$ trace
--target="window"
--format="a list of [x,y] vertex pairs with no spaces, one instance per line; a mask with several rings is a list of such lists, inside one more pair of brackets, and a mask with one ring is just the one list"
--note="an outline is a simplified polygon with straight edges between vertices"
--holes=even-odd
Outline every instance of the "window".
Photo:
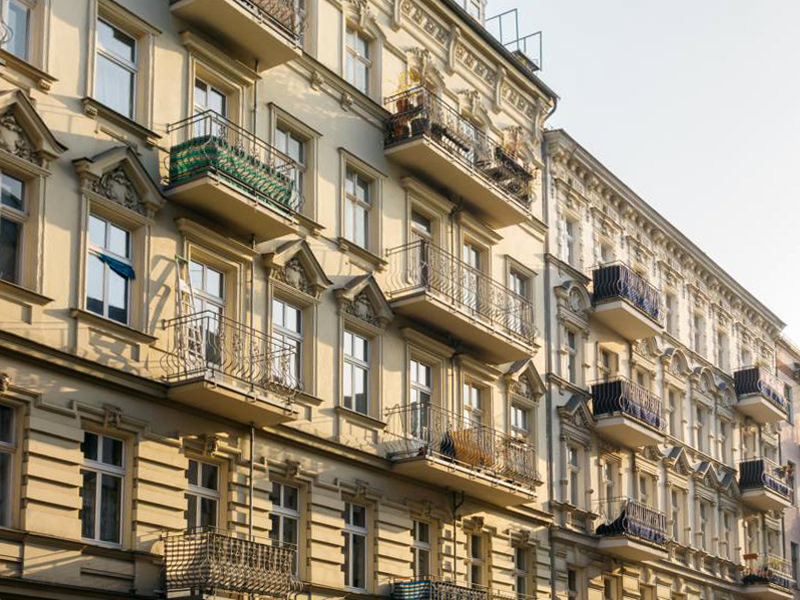
[[580,461],[580,457],[578,449],[573,446],[567,446],[567,470],[568,502],[574,506],[579,506],[579,483]]
[[605,381],[609,381],[616,373],[617,355],[609,350],[600,347],[598,357],[599,357],[598,364],[599,378]]
[[681,543],[683,540],[683,522],[682,499],[682,492],[674,489],[671,492],[672,532],[672,536],[675,541]]
[[347,169],[345,187],[344,238],[365,249],[369,244],[369,214],[371,207],[371,182],[352,169]]
[[728,336],[723,332],[717,332],[717,363],[720,369],[727,371],[729,370],[729,349]]
[[790,489],[792,497],[792,502],[794,506],[797,506],[796,489],[795,480],[796,464],[792,461],[787,461],[787,466],[786,470],[787,474],[787,484]]
[[484,571],[485,565],[485,556],[484,539],[483,535],[479,533],[469,535],[469,560],[470,564],[469,573],[469,584],[472,586],[483,586],[485,581]]
[[482,390],[471,383],[465,383],[463,387],[463,414],[464,420],[466,425],[479,424],[483,424],[484,412],[482,402]]
[[82,526],[82,537],[86,539],[113,544],[121,544],[124,464],[123,441],[108,436],[85,432],[83,442],[81,446],[83,457],[81,498],[82,506],[80,513]]
[[722,511],[722,539],[724,546],[724,552],[722,553],[724,557],[730,560],[733,556],[732,525],[732,517],[730,513],[726,511]]
[[579,596],[578,579],[578,575],[576,570],[569,568],[567,571],[567,586],[568,596],[569,600],[577,600]]
[[228,117],[228,102],[227,95],[210,84],[197,77],[195,80],[194,101],[194,108],[195,114],[200,114],[210,110],[223,117]]
[[709,533],[710,527],[709,525],[710,507],[708,502],[704,500],[699,500],[699,518],[698,529],[700,533],[700,545],[703,550],[708,551],[709,549]]
[[304,180],[306,169],[306,141],[288,128],[279,125],[276,129],[275,136],[275,147],[295,162],[297,166],[293,170],[295,188],[301,195],[304,191]]
[[23,228],[27,219],[26,192],[25,182],[5,173],[0,173],[0,278],[19,285],[21,278],[21,268]]
[[638,480],[639,488],[639,501],[646,506],[650,506],[651,502],[654,500],[652,487],[653,481],[651,477],[647,475],[640,475]]
[[218,522],[219,490],[219,469],[217,465],[190,459],[186,473],[188,484],[188,491],[185,496],[187,501],[187,522],[189,528],[200,527],[216,527]]
[[600,243],[600,259],[602,264],[606,264],[610,263],[614,261],[614,249],[612,245],[604,243]]
[[666,319],[666,326],[667,332],[674,336],[678,336],[678,300],[676,294],[668,292],[665,297]]
[[272,307],[273,338],[277,349],[275,362],[273,368],[278,379],[290,385],[302,381],[302,348],[303,344],[302,321],[302,311],[298,308],[279,299],[273,299]]
[[0,527],[10,527],[12,522],[11,506],[15,495],[12,478],[13,472],[13,459],[16,448],[15,421],[14,411],[10,406],[0,405]]
[[681,431],[682,427],[681,418],[680,394],[675,390],[670,387],[667,392],[667,409],[669,413],[668,417],[669,421],[669,434],[681,440]]
[[[270,497],[272,504],[272,510],[270,516],[271,527],[270,538],[282,547],[288,547],[299,551],[300,495],[299,488],[278,482],[273,482]],[[297,573],[298,564],[297,559],[297,554],[295,554],[294,572]]]
[[514,547],[514,567],[513,571],[514,579],[514,591],[519,595],[527,595],[529,587],[529,556],[528,549],[519,547]]
[[522,309],[524,305],[523,302],[529,300],[529,278],[512,269],[509,273],[509,289],[518,297],[513,297],[508,313],[510,318],[510,326],[511,330],[520,334],[524,333],[524,314]]
[[470,16],[479,21],[481,21],[482,11],[482,0],[460,0],[460,5]]
[[127,325],[130,317],[130,281],[134,276],[131,260],[131,233],[98,216],[89,214],[89,247],[87,273],[87,310],[107,318]]
[[98,101],[128,118],[134,118],[135,110],[136,82],[138,69],[137,42],[134,37],[102,19],[97,20],[97,47],[95,85],[95,96]]
[[419,580],[427,578],[431,575],[430,565],[431,559],[431,544],[430,525],[426,522],[414,520],[412,532],[412,570],[415,578]]
[[753,366],[752,352],[748,349],[742,347],[740,354],[740,367],[746,367]]
[[344,515],[345,526],[343,531],[344,543],[344,563],[343,568],[345,575],[345,587],[366,590],[367,537],[368,533],[367,516],[367,508],[364,506],[345,502]]
[[564,224],[565,231],[564,256],[565,261],[572,266],[577,266],[577,223],[571,219],[565,219]]
[[706,340],[705,321],[704,316],[697,314],[693,315],[694,349],[698,354],[705,355],[706,350],[705,345]]
[[11,33],[10,39],[4,45],[5,49],[15,56],[25,61],[29,61],[30,43],[31,20],[33,5],[33,0],[4,0],[2,3],[2,17],[3,21],[7,26]]
[[203,340],[201,348],[191,350],[198,352],[198,359],[213,364],[221,364],[223,360],[224,343],[223,338],[223,320],[225,309],[225,274],[203,263],[192,260],[189,264],[189,272],[194,298],[194,305],[195,313],[202,316],[193,320],[193,326],[199,328],[198,335],[191,338]]
[[793,579],[796,583],[796,585],[800,585],[800,581],[797,580],[800,575],[800,545],[796,542],[790,542],[790,557],[792,576]]
[[429,409],[431,403],[432,393],[431,367],[423,363],[412,359],[409,364],[410,393],[409,400],[411,407],[411,430],[413,435],[420,439],[428,439]]
[[511,407],[511,432],[513,436],[526,439],[529,437],[531,431],[530,424],[530,412],[528,408],[512,402]]
[[602,472],[602,487],[603,499],[605,503],[606,517],[610,519],[616,517],[614,504],[615,496],[615,471],[614,464],[607,460],[603,463]]
[[567,330],[566,335],[566,370],[567,378],[570,383],[577,384],[578,374],[578,349],[577,334],[571,330]]
[[787,409],[787,420],[790,425],[794,423],[793,396],[793,388],[789,385],[784,385],[784,397],[786,401]]
[[462,246],[462,261],[467,266],[463,268],[461,287],[461,294],[463,303],[468,307],[475,311],[479,310],[481,294],[479,288],[479,280],[481,268],[481,249],[469,242],[465,242]]
[[370,40],[366,38],[363,34],[348,26],[346,30],[346,51],[345,80],[360,91],[366,94],[370,93],[370,75],[372,64],[370,56]]
[[707,435],[706,426],[706,412],[704,408],[700,406],[697,406],[696,411],[696,421],[695,425],[696,433],[696,448],[702,452],[706,452],[706,439]]
[[368,391],[369,381],[369,342],[364,338],[349,331],[344,331],[344,358],[343,381],[344,403],[345,408],[364,414],[369,414],[369,395]]

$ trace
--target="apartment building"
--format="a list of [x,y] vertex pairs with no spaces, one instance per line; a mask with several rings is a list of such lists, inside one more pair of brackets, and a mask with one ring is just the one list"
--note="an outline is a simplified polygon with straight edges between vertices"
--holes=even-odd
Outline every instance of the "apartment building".
[[626,598],[667,599],[791,598],[794,580],[784,553],[782,515],[787,510],[795,511],[793,469],[781,457],[780,436],[790,415],[786,392],[778,376],[781,321],[563,130],[546,132],[546,209],[550,226],[545,281],[548,294],[546,347],[548,412],[554,415],[548,460],[552,490],[554,584],[557,597],[621,600]]
[[476,600],[551,595],[543,368],[545,218],[542,199],[542,127],[557,98],[536,76],[534,62],[500,44],[483,28],[484,4],[433,0],[1,0],[3,19],[0,143],[2,183],[0,278],[1,465],[0,594],[3,598],[324,597],[437,594]]

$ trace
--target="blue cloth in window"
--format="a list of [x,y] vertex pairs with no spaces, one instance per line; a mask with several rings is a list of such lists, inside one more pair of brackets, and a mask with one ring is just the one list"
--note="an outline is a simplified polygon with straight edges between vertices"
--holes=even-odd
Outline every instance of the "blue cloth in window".
[[103,253],[99,253],[98,257],[99,257],[101,261],[108,265],[110,269],[122,277],[128,279],[135,279],[135,272],[132,266],[128,264]]

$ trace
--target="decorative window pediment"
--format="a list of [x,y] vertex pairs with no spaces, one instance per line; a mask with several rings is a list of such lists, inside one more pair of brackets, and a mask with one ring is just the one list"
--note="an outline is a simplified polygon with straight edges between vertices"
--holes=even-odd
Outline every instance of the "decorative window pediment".
[[514,362],[505,375],[506,382],[511,393],[529,400],[535,402],[545,394],[545,386],[538,372],[530,359]]
[[284,244],[275,249],[275,251],[264,255],[264,263],[272,278],[288,286],[305,294],[318,298],[323,291],[333,284],[326,276],[321,266],[305,240],[296,240]]
[[25,94],[18,90],[3,92],[0,96],[0,149],[16,157],[40,167],[46,167],[46,163],[57,159],[67,148],[56,139],[39,115],[31,102]]
[[558,306],[558,316],[560,321],[565,322],[570,322],[584,329],[588,328],[588,314],[591,307],[591,299],[586,287],[577,282],[569,280],[554,289],[556,295]]
[[560,418],[563,426],[567,426],[573,434],[579,433],[587,437],[586,433],[594,429],[594,420],[591,412],[588,406],[586,399],[577,395],[573,395],[565,405],[557,409]]
[[81,186],[83,191],[96,199],[109,201],[150,219],[164,205],[164,200],[158,188],[152,180],[135,154],[128,147],[117,147],[90,158],[84,158],[74,161],[75,168],[81,179]]
[[693,470],[687,454],[682,446],[676,446],[671,448],[664,460],[666,466],[678,474],[684,476],[688,476]]
[[367,324],[381,329],[385,329],[394,316],[383,293],[372,275],[363,275],[352,280],[344,287],[336,290],[336,295],[341,311]]

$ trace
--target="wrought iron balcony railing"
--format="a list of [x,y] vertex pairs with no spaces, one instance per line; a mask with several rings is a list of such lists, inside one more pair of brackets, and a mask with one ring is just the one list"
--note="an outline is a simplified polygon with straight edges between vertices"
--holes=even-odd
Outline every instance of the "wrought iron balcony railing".
[[767,458],[760,458],[742,461],[739,465],[739,486],[741,490],[767,488],[789,500],[793,499],[793,492],[789,469],[789,466],[780,466]]
[[760,394],[767,398],[776,406],[785,411],[787,410],[787,402],[784,396],[777,390],[781,390],[780,383],[776,377],[767,371],[764,367],[758,366],[753,366],[738,370],[734,374],[734,383],[737,396],[745,396],[753,394]]
[[463,166],[492,186],[500,187],[514,202],[527,209],[530,205],[530,194],[533,175],[529,166],[512,153],[505,150],[502,145],[459,114],[459,112],[424,87],[417,87],[385,98],[385,107],[392,113],[385,125],[385,147],[391,147],[409,140],[424,137],[435,143]]
[[665,431],[666,423],[663,417],[663,409],[660,397],[635,383],[623,378],[618,378],[611,381],[592,384],[592,405],[595,418],[622,414],[626,415],[660,431]]
[[527,441],[510,436],[463,416],[426,403],[416,403],[404,406],[397,406],[387,412],[387,448],[391,457],[395,459],[432,456],[459,464],[471,470],[485,473],[492,477],[507,480],[518,485],[532,487],[538,481],[534,446]]
[[170,150],[167,188],[173,188],[203,176],[212,176],[224,182],[236,190],[245,193],[259,202],[279,212],[289,214],[301,211],[303,202],[302,196],[296,185],[298,166],[295,161],[258,137],[213,111],[208,110],[168,126],[167,130],[170,137]]
[[203,311],[166,321],[164,326],[168,333],[168,351],[164,359],[165,378],[173,384],[203,377],[228,378],[242,385],[252,393],[274,392],[283,395],[292,395],[301,389],[296,350],[283,342],[211,311]]
[[784,558],[776,555],[755,553],[743,555],[744,567],[742,579],[742,585],[754,585],[773,584],[791,591],[794,587],[795,583],[790,562]]
[[599,511],[601,523],[596,529],[596,535],[607,537],[627,536],[656,545],[663,546],[668,542],[666,515],[636,500],[625,498],[612,498],[599,503]]
[[230,592],[240,594],[252,594],[274,598],[288,598],[291,593],[300,591],[302,587],[294,572],[295,549],[241,538],[232,533],[212,528],[197,528],[181,533],[164,535],[164,572],[167,592],[196,592],[200,594],[214,594],[218,592]]
[[438,577],[429,576],[419,579],[393,581],[391,596],[392,600],[534,600],[535,596],[530,596],[518,593],[472,584],[460,584]]
[[535,331],[532,305],[527,299],[495,281],[485,274],[430,242],[420,240],[388,250],[387,255],[389,263],[389,292],[392,297],[421,288],[439,295],[458,310],[496,330],[527,345],[531,344],[535,336]]
[[622,299],[627,301],[659,325],[663,325],[664,313],[661,292],[624,264],[617,263],[599,267],[593,271],[593,299],[594,303],[616,299]]

